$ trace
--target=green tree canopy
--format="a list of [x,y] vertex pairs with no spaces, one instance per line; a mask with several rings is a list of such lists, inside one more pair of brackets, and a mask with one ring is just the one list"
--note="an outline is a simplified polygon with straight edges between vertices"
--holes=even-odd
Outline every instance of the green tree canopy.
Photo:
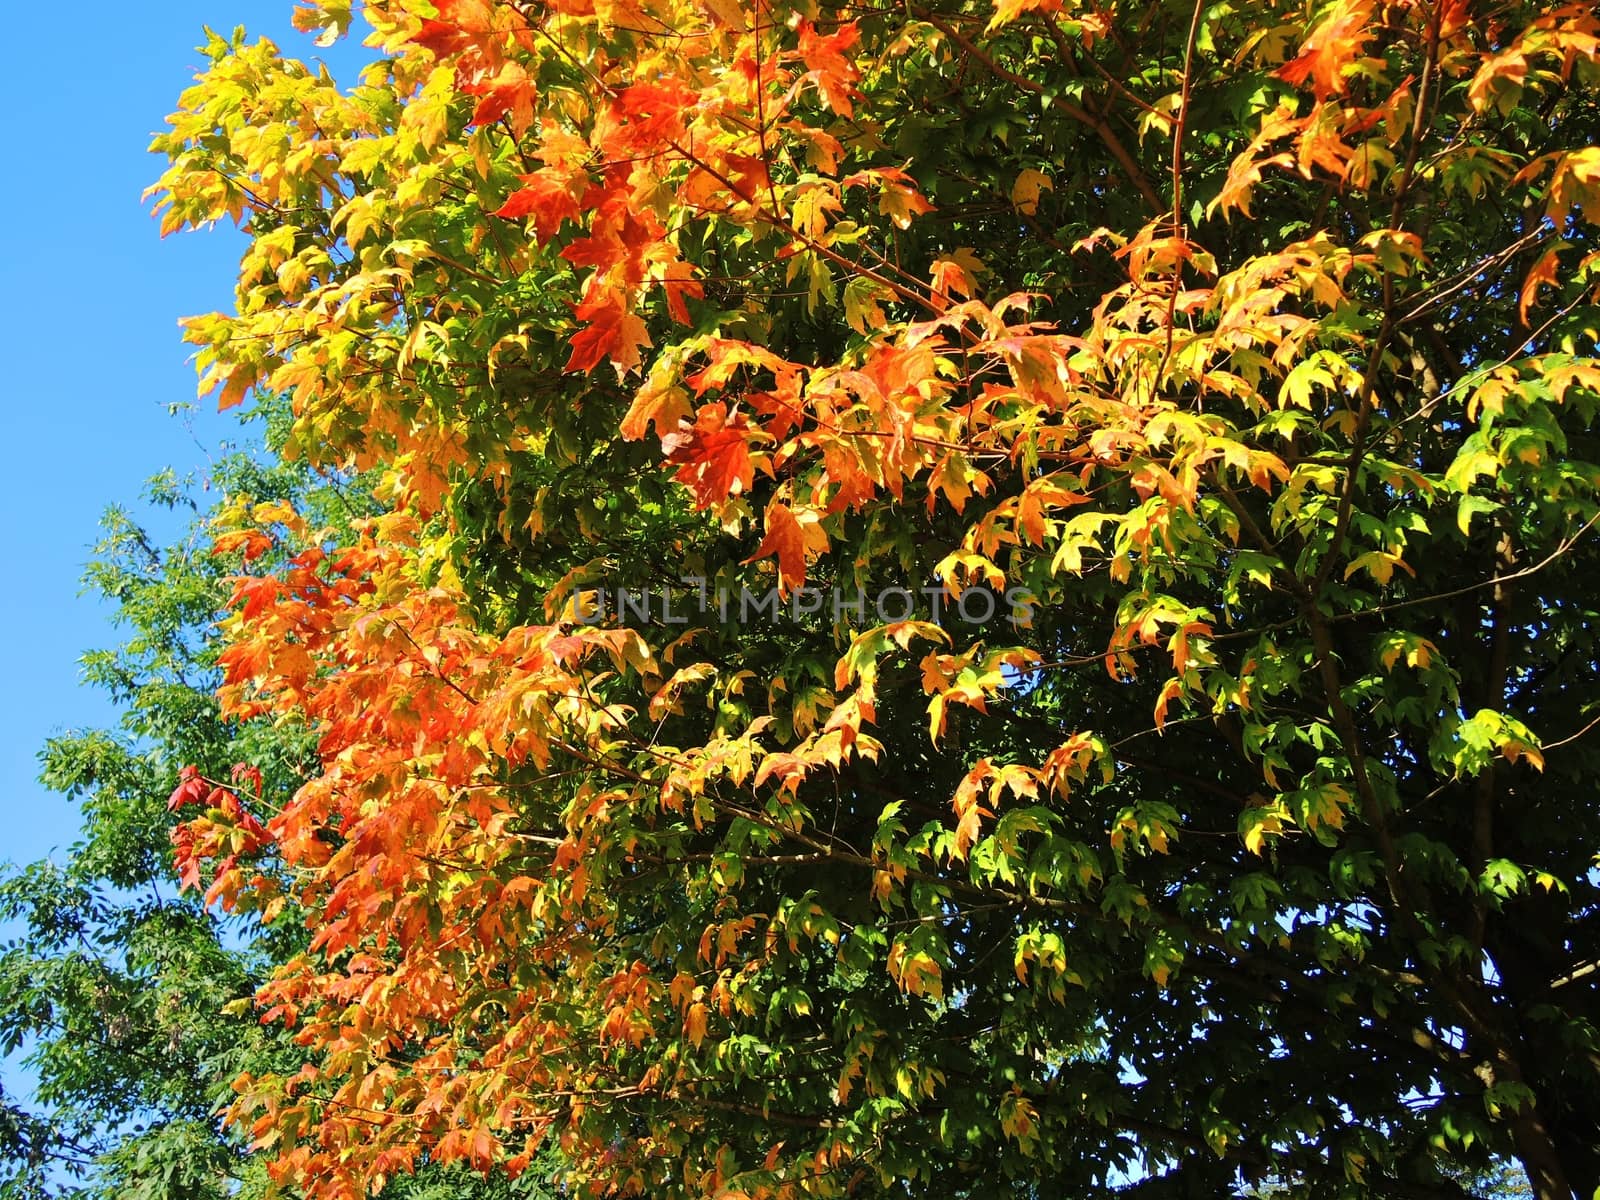
[[[234,588],[221,698],[231,715],[303,722],[317,737],[317,768],[259,834],[221,809],[188,824],[188,862],[224,907],[304,914],[313,936],[260,993],[308,1051],[303,1070],[248,1069],[235,1111],[287,1185],[334,1200],[431,1163],[544,1176],[592,1196],[1083,1195],[1124,1181],[1155,1197],[1277,1186],[1311,1197],[1450,1196],[1510,1155],[1544,1200],[1600,1190],[1595,669],[1597,105],[1600,22],[1586,5],[1427,3],[738,5],[712,0],[373,0],[362,11],[382,60],[348,91],[263,42],[213,37],[208,67],[157,144],[173,163],[158,188],[171,230],[232,215],[250,232],[235,310],[192,319],[207,389],[293,393],[292,454],[378,473],[381,516],[344,534],[285,504],[237,510],[222,545],[261,564]],[[701,586],[711,602],[619,613],[618,590]],[[349,3],[321,0],[301,20],[335,38],[351,23]],[[773,588],[785,619],[738,619]]]

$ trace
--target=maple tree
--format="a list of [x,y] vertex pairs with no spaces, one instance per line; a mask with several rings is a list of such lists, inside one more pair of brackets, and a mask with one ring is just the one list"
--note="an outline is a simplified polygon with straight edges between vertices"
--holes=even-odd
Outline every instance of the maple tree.
[[[83,580],[127,635],[120,647],[91,651],[82,658],[86,679],[113,701],[120,718],[113,728],[68,731],[51,738],[41,752],[42,784],[82,811],[81,837],[63,854],[27,865],[0,864],[0,915],[8,933],[0,949],[0,1044],[30,1075],[22,1095],[0,1091],[0,1197],[10,1200],[251,1200],[273,1190],[262,1161],[248,1154],[248,1138],[215,1120],[240,1069],[294,1071],[307,1054],[282,1027],[257,1022],[250,998],[275,966],[303,949],[309,935],[299,922],[257,923],[251,916],[207,911],[198,895],[181,891],[168,834],[196,810],[171,808],[172,775],[230,783],[235,763],[253,763],[269,796],[293,789],[316,763],[306,731],[292,722],[224,723],[214,696],[221,639],[214,623],[228,596],[227,578],[239,570],[239,552],[213,553],[208,508],[218,492],[293,503],[339,524],[370,507],[356,481],[320,476],[302,464],[274,462],[267,451],[286,428],[287,406],[269,400],[254,407],[241,441],[214,458],[202,476],[181,479],[169,470],[152,478],[145,497],[159,513],[188,518],[170,540],[121,505],[108,510]],[[542,1193],[448,1167],[427,1169],[390,1185],[388,1200],[503,1200]]]
[[[180,817],[166,810],[173,772],[199,764],[224,779],[232,762],[248,758],[275,792],[292,786],[315,760],[303,729],[224,723],[215,696],[219,639],[212,623],[227,596],[226,578],[238,569],[237,556],[213,556],[199,481],[164,472],[151,480],[145,499],[191,524],[168,544],[123,506],[108,509],[83,581],[128,635],[123,646],[88,652],[82,660],[86,680],[113,700],[121,720],[111,729],[68,730],[50,739],[40,753],[42,784],[81,806],[82,834],[64,856],[0,869],[0,918],[7,922],[7,940],[0,948],[0,1045],[28,1068],[32,1085],[0,1111],[0,1196],[31,1200],[56,1197],[209,1198],[263,1191],[264,1170],[247,1162],[245,1138],[219,1129],[214,1110],[241,1067],[291,1069],[303,1055],[283,1032],[252,1021],[248,999],[280,960],[307,939],[287,925],[272,933],[206,910],[197,896],[180,894],[168,833]],[[306,472],[235,451],[218,456],[207,482],[318,506]]]
[[[378,59],[348,91],[264,41],[212,35],[208,67],[156,143],[172,162],[157,188],[166,231],[231,216],[249,230],[234,311],[189,319],[206,392],[292,396],[291,456],[376,473],[382,513],[343,537],[288,505],[233,507],[218,547],[275,563],[238,579],[220,699],[235,717],[303,720],[318,733],[318,770],[259,828],[226,803],[179,831],[184,870],[222,907],[307,922],[310,941],[259,993],[309,1055],[299,1071],[243,1073],[234,1110],[282,1186],[333,1200],[442,1163],[598,1195],[1078,1194],[1121,1182],[1154,1197],[1277,1185],[1308,1196],[1462,1195],[1498,1155],[1518,1160],[1540,1198],[1600,1190],[1595,766],[1596,282],[1600,20],[1587,5],[1347,0],[1323,4],[737,4],[722,0],[370,0],[360,11]],[[606,589],[685,586],[724,597],[777,588],[789,620],[737,622],[712,603],[647,622],[594,614]],[[355,21],[350,0],[310,0],[298,22],[332,40]],[[1032,599],[983,621],[954,599],[1016,588]],[[944,606],[884,612],[889,588]]]

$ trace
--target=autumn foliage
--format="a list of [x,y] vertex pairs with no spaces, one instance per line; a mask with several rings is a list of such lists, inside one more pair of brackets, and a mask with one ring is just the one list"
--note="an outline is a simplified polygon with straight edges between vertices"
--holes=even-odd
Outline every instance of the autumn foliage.
[[[1600,1188],[1596,959],[1595,640],[1600,173],[1600,21],[1588,5],[1342,0],[1320,5],[748,4],[725,0],[367,0],[372,66],[347,90],[264,42],[212,37],[209,65],[160,139],[164,230],[233,217],[250,231],[234,311],[189,319],[207,391],[292,395],[295,452],[332,471],[377,470],[384,513],[341,541],[283,505],[234,504],[217,549],[240,557],[221,695],[233,715],[303,722],[319,736],[320,772],[291,796],[182,780],[173,803],[215,799],[180,844],[218,902],[315,931],[258,998],[314,1054],[297,1076],[240,1077],[234,1111],[291,1195],[355,1197],[427,1162],[552,1178],[584,1196],[1087,1195],[1119,1181],[1194,1196],[1272,1181],[1314,1196],[1453,1195],[1496,1155],[1518,1159],[1541,1198]],[[1029,621],[813,608],[788,620],[738,623],[705,606],[682,623],[584,619],[596,591],[615,587],[880,591],[1027,590]],[[353,22],[349,0],[312,0],[296,20],[331,40]],[[281,570],[252,567],[267,546],[293,554]]]

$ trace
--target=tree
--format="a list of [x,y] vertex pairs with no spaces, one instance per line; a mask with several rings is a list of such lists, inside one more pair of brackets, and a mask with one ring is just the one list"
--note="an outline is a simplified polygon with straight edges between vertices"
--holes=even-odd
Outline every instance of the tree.
[[[83,834],[61,863],[42,861],[0,873],[0,915],[22,924],[21,934],[0,951],[0,1038],[9,1054],[23,1047],[38,1082],[33,1106],[8,1103],[0,1117],[0,1196],[178,1200],[245,1199],[269,1193],[264,1161],[247,1156],[247,1141],[216,1118],[240,1070],[295,1071],[306,1055],[281,1028],[260,1025],[249,999],[276,966],[303,948],[309,935],[290,915],[263,924],[209,913],[198,897],[181,895],[170,833],[194,814],[171,809],[172,776],[230,784],[235,762],[254,763],[268,794],[292,787],[315,761],[305,731],[290,723],[224,724],[216,700],[220,638],[215,625],[240,553],[213,553],[208,490],[215,506],[295,502],[342,524],[365,505],[358,482],[320,477],[302,464],[281,464],[268,451],[286,432],[286,405],[261,405],[269,430],[265,446],[223,454],[201,482],[164,472],[150,482],[149,500],[190,520],[168,547],[122,508],[110,509],[84,579],[89,591],[112,604],[128,641],[84,656],[86,679],[110,695],[123,715],[118,729],[74,732],[51,739],[42,754],[44,784],[83,806]],[[429,1200],[442,1194],[500,1200],[511,1192],[435,1169],[389,1187],[388,1200]]]
[[[316,933],[260,994],[311,1053],[299,1073],[248,1072],[236,1108],[281,1178],[315,1196],[345,1197],[427,1162],[517,1176],[547,1154],[564,1186],[593,1195],[1073,1195],[1125,1181],[1148,1196],[1210,1195],[1268,1183],[1310,1196],[1447,1196],[1509,1154],[1544,1199],[1600,1189],[1596,997],[1595,621],[1597,108],[1600,20],[1584,5],[1337,1],[1317,6],[966,4],[738,6],[711,0],[392,0],[363,7],[382,60],[348,93],[266,43],[212,35],[209,65],[162,137],[164,229],[235,217],[250,231],[235,311],[191,319],[206,389],[231,406],[257,388],[294,394],[293,454],[381,474],[382,515],[345,539],[281,508],[229,531],[227,545],[264,552],[285,536],[306,548],[236,584],[221,702],[236,717],[304,720],[318,735],[319,770],[266,826],[283,878],[225,859],[239,826],[215,815],[191,834],[224,906],[302,910]],[[302,26],[340,37],[351,6],[322,0],[300,10]],[[773,588],[783,618],[748,617]]]
[[[82,804],[84,831],[65,859],[9,868],[0,882],[0,913],[22,927],[0,956],[0,1035],[9,1054],[24,1045],[37,1081],[37,1112],[13,1107],[0,1150],[0,1195],[223,1197],[265,1173],[246,1162],[244,1140],[220,1131],[215,1113],[232,1077],[245,1067],[291,1069],[302,1055],[280,1031],[265,1029],[239,1008],[303,935],[281,924],[274,930],[211,916],[198,899],[179,896],[168,834],[181,819],[167,811],[172,774],[189,763],[222,780],[231,764],[248,757],[276,790],[299,776],[309,763],[306,738],[288,727],[231,728],[223,722],[216,702],[218,638],[212,625],[226,593],[222,581],[238,562],[214,555],[198,482],[163,473],[151,481],[148,500],[191,521],[175,544],[165,548],[123,508],[108,509],[85,579],[86,589],[115,606],[115,619],[130,635],[121,648],[91,652],[83,658],[86,680],[109,694],[123,714],[119,729],[73,732],[51,739],[41,754],[45,786]],[[315,503],[305,473],[235,449],[220,460],[206,484],[252,491],[264,500],[293,496]]]

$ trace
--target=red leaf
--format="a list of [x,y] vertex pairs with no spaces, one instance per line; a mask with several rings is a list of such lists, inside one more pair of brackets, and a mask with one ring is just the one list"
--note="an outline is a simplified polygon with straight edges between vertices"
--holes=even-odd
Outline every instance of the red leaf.
[[180,770],[180,782],[169,797],[168,810],[174,812],[190,804],[199,802],[205,794],[206,786],[199,774],[198,768],[192,765],[187,765]]
[[412,42],[431,51],[437,56],[442,58],[454,53],[469,41],[468,37],[458,26],[438,20],[426,20],[419,31],[410,38]]
[[257,372],[255,367],[247,364],[241,364],[234,368],[221,392],[218,402],[218,411],[226,411],[242,403],[249,390],[256,381]]
[[194,847],[194,831],[189,825],[179,825],[172,830],[169,836],[174,848],[174,865],[180,876],[179,883],[180,891],[193,887],[198,887],[200,876],[200,863]]
[[469,123],[479,126],[491,123],[510,113],[513,127],[522,130],[531,122],[536,91],[532,82],[525,77],[481,89],[477,87],[462,87],[469,94],[482,94]]
[[806,78],[815,84],[833,111],[848,118],[853,114],[853,98],[858,94],[852,84],[860,76],[857,67],[843,52],[850,49],[859,40],[859,28],[854,22],[843,24],[831,35],[818,35],[810,21],[802,19],[798,26],[800,54],[809,70]]
[[1558,287],[1560,282],[1559,275],[1560,256],[1558,248],[1548,250],[1528,273],[1522,286],[1519,302],[1519,319],[1525,327],[1528,323],[1528,311],[1538,302],[1539,291],[1542,286]]
[[[602,211],[595,214],[591,235],[575,239],[561,251],[561,257],[576,266],[592,266],[600,276],[613,272],[613,281],[629,287],[638,286],[646,276],[646,254],[658,245],[664,231],[650,214],[621,213],[608,215]],[[613,271],[620,265],[620,273]]]
[[632,153],[642,150],[657,149],[681,135],[684,125],[684,116],[700,98],[699,94],[674,82],[638,82],[623,90],[613,103],[612,116],[620,121],[620,128],[607,142],[612,148]]
[[227,789],[219,786],[212,789],[204,801],[207,808],[214,808],[220,810],[230,817],[237,818],[241,811],[236,794]]
[[742,414],[736,414],[730,419],[722,402],[714,402],[699,409],[693,426],[671,434],[662,439],[668,463],[679,466],[674,478],[694,492],[696,508],[704,508],[749,490],[755,473],[747,442],[748,425]]
[[576,221],[580,214],[578,203],[559,179],[544,170],[520,177],[524,186],[512,194],[493,215],[510,219],[533,216],[536,236],[540,243],[548,243],[566,219]]

